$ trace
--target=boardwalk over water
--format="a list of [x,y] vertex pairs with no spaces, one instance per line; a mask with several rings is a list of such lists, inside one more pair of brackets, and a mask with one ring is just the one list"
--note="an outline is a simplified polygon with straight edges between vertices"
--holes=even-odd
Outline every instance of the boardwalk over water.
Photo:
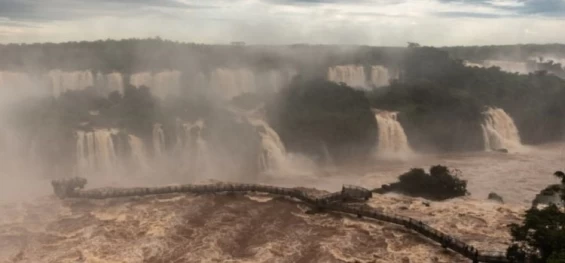
[[426,237],[438,243],[443,247],[451,250],[469,259],[473,262],[488,262],[499,263],[508,262],[504,252],[490,252],[480,251],[468,244],[454,237],[435,229],[421,221],[411,218],[382,212],[369,206],[356,206],[342,202],[348,200],[366,200],[372,196],[371,192],[361,187],[343,186],[342,191],[321,196],[315,196],[298,189],[252,184],[220,184],[198,185],[184,185],[140,188],[113,188],[81,190],[86,184],[86,180],[81,178],[73,178],[69,179],[57,180],[52,182],[55,194],[61,198],[74,198],[97,199],[176,193],[196,193],[200,194],[230,192],[258,192],[284,196],[297,199],[321,211],[331,211],[350,214],[358,216],[401,225]]

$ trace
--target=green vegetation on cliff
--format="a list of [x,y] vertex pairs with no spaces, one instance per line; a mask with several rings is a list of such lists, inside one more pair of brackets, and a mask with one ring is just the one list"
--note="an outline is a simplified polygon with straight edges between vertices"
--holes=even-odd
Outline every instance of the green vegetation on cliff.
[[322,149],[326,147],[335,160],[352,160],[359,157],[367,157],[373,149],[376,142],[377,134],[376,122],[368,101],[362,92],[343,85],[323,80],[303,80],[299,78],[292,83],[290,87],[282,90],[276,100],[269,107],[269,118],[273,126],[278,132],[287,147],[291,150],[323,155]]

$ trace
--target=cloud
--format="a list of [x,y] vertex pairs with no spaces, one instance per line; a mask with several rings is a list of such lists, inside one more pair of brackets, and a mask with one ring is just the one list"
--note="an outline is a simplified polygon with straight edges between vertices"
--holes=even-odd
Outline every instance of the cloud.
[[185,3],[174,0],[54,0],[50,1],[42,0],[0,0],[0,18],[6,18],[15,21],[38,21],[69,20],[80,18],[114,15],[136,15],[147,10],[159,8],[178,9],[190,9],[211,8],[212,6]]
[[564,0],[204,0],[0,0],[0,42],[55,42],[75,40],[91,40],[111,38],[138,38],[159,36],[174,40],[207,43],[228,43],[232,41],[243,41],[253,44],[282,44],[305,43],[380,45],[404,45],[409,41],[429,45],[498,44],[534,42],[565,42],[565,35],[554,33],[560,31],[565,15]]
[[[438,0],[439,2],[454,5],[469,5],[482,6],[492,8],[508,16],[523,16],[530,15],[551,17],[558,18],[565,18],[565,0]],[[458,12],[463,16],[473,16],[473,14],[466,12]],[[491,18],[500,17],[500,16],[486,16],[483,18]],[[480,14],[474,14],[474,16],[479,17],[482,15]],[[455,12],[453,15],[457,15]]]
[[486,13],[466,12],[458,12],[454,11],[452,12],[435,12],[434,14],[439,16],[448,17],[463,17],[482,18],[499,18],[503,15],[498,14]]

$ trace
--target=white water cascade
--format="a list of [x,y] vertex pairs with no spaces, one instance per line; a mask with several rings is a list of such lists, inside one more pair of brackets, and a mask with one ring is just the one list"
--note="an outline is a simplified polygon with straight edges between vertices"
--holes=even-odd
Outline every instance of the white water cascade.
[[116,173],[119,170],[115,145],[112,136],[118,133],[118,131],[113,129],[98,129],[89,132],[81,131],[77,131],[76,153],[78,165],[78,171],[79,175],[83,176],[95,173],[100,173],[108,175]]
[[162,156],[164,152],[165,138],[164,132],[161,124],[154,124],[152,134],[153,145],[154,153],[157,156]]
[[407,136],[403,128],[397,119],[397,112],[391,112],[378,110],[374,110],[375,116],[378,126],[378,139],[377,154],[382,156],[386,156],[402,154],[408,154],[412,152],[408,142]]
[[117,72],[113,72],[113,73],[106,74],[98,73],[96,76],[96,84],[97,88],[101,91],[102,94],[106,95],[112,92],[117,91],[123,94],[124,88],[124,82],[122,74]]
[[328,71],[328,80],[338,83],[344,83],[352,87],[361,88],[365,88],[367,85],[367,80],[365,72],[364,67],[360,65],[342,65],[338,66],[330,67]]
[[376,87],[381,87],[389,85],[390,81],[390,77],[389,70],[383,66],[377,65],[371,67],[371,84]]
[[59,70],[51,70],[46,76],[49,80],[51,84],[52,94],[56,97],[60,96],[63,92],[74,90],[80,90],[84,89],[88,87],[94,86],[94,77],[90,71],[78,71],[66,72]]
[[488,68],[489,67],[494,67],[492,66],[500,67],[501,70],[504,71],[512,73],[526,74],[529,73],[528,66],[527,68],[527,63],[523,62],[510,61],[496,60],[485,60],[484,62],[483,60],[483,65]]
[[164,98],[169,95],[175,95],[179,92],[181,85],[181,71],[164,71],[157,73],[145,72],[133,74],[130,77],[130,84],[138,88],[144,86],[150,88],[151,93],[161,98]]
[[485,150],[510,149],[516,149],[521,147],[519,132],[513,120],[503,109],[497,108],[489,108],[483,113],[484,117],[484,122],[481,126],[483,131],[484,143]]
[[264,120],[257,118],[249,118],[249,122],[254,126],[261,137],[261,141],[262,151],[259,157],[259,168],[261,171],[276,170],[281,170],[285,168],[287,160],[287,155],[286,150],[279,136]]
[[365,69],[362,65],[342,65],[338,66],[330,67],[328,71],[328,80],[338,83],[344,83],[351,87],[368,89],[372,86],[377,87],[381,87],[389,85],[390,79],[390,75],[389,71],[386,67],[379,65],[375,65],[371,66],[369,77],[371,78],[368,79],[366,74]]
[[140,168],[144,171],[148,171],[147,170],[150,166],[149,164],[149,160],[145,146],[143,142],[139,137],[132,135],[128,135],[128,141],[130,148],[131,152],[130,153],[132,163],[133,161],[134,167]]
[[252,93],[256,92],[257,88],[255,76],[253,72],[248,69],[232,69],[220,68],[213,71],[210,76],[210,88],[219,96],[229,100],[239,95],[246,93]]
[[202,136],[203,129],[206,129],[204,121],[199,120],[193,123],[182,123],[179,119],[177,122],[177,143],[176,148],[180,152],[179,156],[184,164],[183,168],[186,172],[190,172],[192,174],[209,175],[212,171],[213,166],[212,157],[208,143]]

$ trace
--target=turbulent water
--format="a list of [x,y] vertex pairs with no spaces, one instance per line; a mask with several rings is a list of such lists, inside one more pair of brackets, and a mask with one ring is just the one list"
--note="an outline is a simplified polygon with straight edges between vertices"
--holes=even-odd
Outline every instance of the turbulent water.
[[503,109],[495,108],[489,108],[483,113],[484,117],[484,123],[480,126],[482,126],[485,145],[485,150],[510,149],[515,150],[521,148],[520,136],[517,128],[513,120]]
[[[0,262],[78,262],[313,262],[469,262],[456,254],[442,252],[441,247],[406,229],[395,225],[334,214],[305,214],[306,207],[299,203],[263,195],[174,195],[106,200],[61,201],[49,196],[50,186],[47,180],[21,181],[2,177],[0,213]],[[440,163],[462,170],[472,196],[444,202],[432,202],[429,207],[423,204],[423,200],[396,195],[375,196],[368,204],[386,211],[417,218],[484,250],[504,250],[510,239],[506,224],[517,222],[537,192],[548,184],[557,182],[552,176],[553,170],[562,169],[563,144],[532,147],[527,151],[514,154],[502,154],[494,152],[482,152],[452,155],[421,156],[407,162],[376,161],[370,164],[342,167],[333,172],[316,174],[306,177],[272,177],[247,181],[287,186],[302,186],[337,191],[343,183],[359,185],[370,188],[394,181],[399,174],[412,167],[425,167]],[[145,179],[113,182],[92,180],[88,186],[155,185],[196,181],[179,177],[173,180],[156,178],[152,181]],[[500,204],[484,200],[491,190],[500,194],[508,204]],[[20,189],[17,193],[8,189]]]
[[397,119],[397,112],[377,111],[375,112],[375,116],[378,127],[378,140],[377,151],[380,156],[387,157],[402,155],[412,153],[411,149],[408,143],[408,139],[403,128]]

